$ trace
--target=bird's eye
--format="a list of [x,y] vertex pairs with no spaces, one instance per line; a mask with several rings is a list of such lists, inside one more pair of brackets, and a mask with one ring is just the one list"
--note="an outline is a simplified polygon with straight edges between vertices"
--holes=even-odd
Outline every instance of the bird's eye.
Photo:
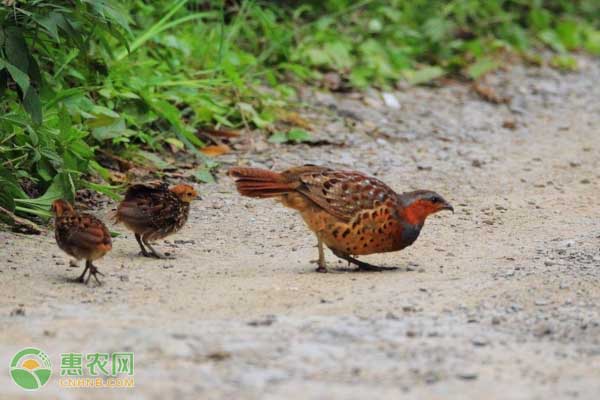
[[442,201],[440,197],[436,196],[432,196],[434,197],[431,197],[430,201],[433,203],[438,203]]

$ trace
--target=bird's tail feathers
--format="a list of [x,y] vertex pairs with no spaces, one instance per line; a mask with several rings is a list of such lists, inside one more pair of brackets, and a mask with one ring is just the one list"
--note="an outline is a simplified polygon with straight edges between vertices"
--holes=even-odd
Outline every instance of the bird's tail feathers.
[[238,192],[242,195],[250,197],[262,198],[277,197],[294,190],[294,187],[282,174],[268,170],[256,168],[234,167],[229,170],[228,174],[236,179],[236,185]]

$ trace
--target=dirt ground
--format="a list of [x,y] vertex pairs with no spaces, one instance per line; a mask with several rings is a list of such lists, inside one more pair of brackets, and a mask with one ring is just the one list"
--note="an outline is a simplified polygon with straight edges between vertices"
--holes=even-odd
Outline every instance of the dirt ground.
[[[193,204],[189,223],[178,235],[156,247],[174,252],[176,260],[150,260],[138,257],[136,241],[128,234],[114,240],[114,251],[96,264],[106,275],[101,288],[71,283],[82,270],[69,267],[67,257],[56,247],[51,232],[41,237],[0,232],[0,360],[5,367],[14,353],[26,345],[45,349],[54,364],[54,377],[39,393],[25,393],[10,381],[8,373],[0,373],[1,398],[90,399],[260,399],[467,398],[478,399],[597,399],[600,392],[600,84],[600,61],[582,58],[580,72],[565,74],[552,70],[517,66],[487,78],[499,96],[511,97],[508,105],[488,103],[463,84],[451,84],[438,88],[408,88],[393,93],[398,101],[385,103],[380,93],[353,94],[303,93],[319,145],[273,146],[256,133],[243,144],[246,150],[223,156],[224,165],[236,163],[279,169],[305,162],[359,170],[377,176],[399,192],[424,187],[439,192],[455,206],[456,214],[442,213],[429,219],[417,243],[401,252],[363,257],[368,262],[401,268],[393,272],[354,273],[327,251],[328,263],[337,269],[329,274],[315,274],[316,241],[294,212],[267,200],[243,199],[235,193],[231,180],[222,174],[217,184],[200,186],[203,200]],[[135,389],[67,389],[57,386],[61,353],[135,351]]]

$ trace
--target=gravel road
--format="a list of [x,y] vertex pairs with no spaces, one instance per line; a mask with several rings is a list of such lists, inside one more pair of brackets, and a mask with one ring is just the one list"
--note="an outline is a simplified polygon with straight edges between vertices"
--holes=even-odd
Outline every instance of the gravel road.
[[[429,219],[417,243],[402,252],[363,257],[368,262],[401,268],[385,273],[356,273],[327,251],[327,260],[336,270],[328,274],[315,274],[316,241],[296,213],[271,202],[238,197],[230,179],[221,174],[217,183],[200,187],[204,199],[193,205],[189,224],[176,236],[156,247],[175,253],[177,260],[149,260],[138,257],[136,241],[128,234],[115,239],[113,252],[96,264],[105,275],[103,287],[77,285],[69,281],[82,271],[69,266],[67,257],[56,247],[51,233],[36,237],[0,231],[0,360],[5,367],[16,350],[32,345],[47,351],[55,368],[50,382],[36,394],[26,393],[12,383],[7,373],[0,373],[0,398],[89,399],[362,399],[366,398],[447,399],[597,399],[600,392],[600,84],[600,61],[580,58],[580,72],[565,74],[549,69],[518,66],[489,76],[486,83],[501,97],[510,98],[508,104],[491,104],[464,84],[450,83],[439,88],[407,88],[390,93],[398,100],[385,102],[381,92],[334,94],[306,90],[301,93],[308,106],[300,113],[313,124],[314,145],[271,145],[258,132],[247,135],[238,143],[236,152],[220,157],[225,166],[236,163],[278,169],[305,163],[356,169],[377,176],[396,190],[433,189],[454,204],[456,214],[441,213]],[[136,389],[59,388],[60,353],[134,351]],[[105,219],[110,209],[97,211]]]

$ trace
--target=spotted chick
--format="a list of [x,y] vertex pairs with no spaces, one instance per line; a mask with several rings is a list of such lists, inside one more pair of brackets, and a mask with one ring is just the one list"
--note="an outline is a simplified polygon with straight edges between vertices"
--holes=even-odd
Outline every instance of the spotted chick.
[[122,202],[117,206],[116,221],[121,222],[130,230],[134,232],[137,241],[139,245],[143,256],[159,258],[173,258],[167,254],[166,256],[154,249],[150,243],[178,232],[185,224],[189,215],[190,203],[198,197],[197,191],[191,186],[186,184],[179,184],[170,188],[164,183],[156,184],[135,184],[129,187]]
[[[58,246],[65,252],[77,260],[86,259],[86,265],[84,270],[77,280],[87,284],[92,276],[93,276],[99,285],[101,283],[97,275],[103,275],[92,262],[102,257],[113,248],[110,233],[104,223],[94,216],[89,214],[76,212],[71,204],[64,200],[57,200],[53,202],[52,209],[55,216],[55,236]],[[85,275],[89,271],[87,279],[85,279]]]

